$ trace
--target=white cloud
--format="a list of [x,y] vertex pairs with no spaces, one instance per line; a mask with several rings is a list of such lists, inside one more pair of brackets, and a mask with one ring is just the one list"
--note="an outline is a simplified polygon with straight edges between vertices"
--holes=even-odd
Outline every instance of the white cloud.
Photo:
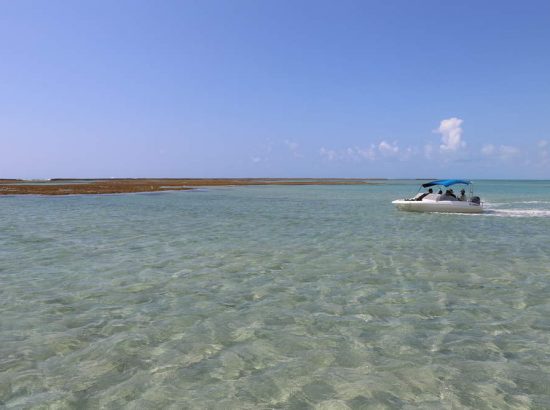
[[486,144],[482,147],[481,152],[482,154],[489,157],[496,157],[504,160],[515,157],[519,155],[521,151],[517,147],[508,145],[499,145],[498,147],[492,144]]
[[465,146],[467,144],[462,139],[462,133],[463,131],[461,127],[463,120],[455,117],[450,118],[442,120],[439,127],[435,132],[441,134],[442,138],[442,143],[440,146],[440,150],[443,152],[451,152],[456,151]]
[[289,140],[285,140],[284,143],[295,158],[300,158],[304,156],[298,152],[299,146],[299,144],[295,142]]
[[506,159],[514,157],[518,155],[519,155],[520,151],[517,147],[504,145],[499,146],[499,154],[502,159]]
[[406,149],[402,150],[400,157],[401,160],[407,160],[419,154],[419,149],[416,147],[407,147]]
[[357,154],[363,158],[366,159],[371,160],[375,160],[376,158],[375,150],[373,145],[370,145],[372,146],[366,149],[356,148]]
[[375,147],[372,144],[369,148],[351,147],[346,148],[341,150],[337,150],[327,149],[323,147],[320,150],[320,155],[330,161],[354,161],[358,162],[364,160],[372,160],[376,159]]
[[266,139],[263,143],[254,150],[253,154],[250,158],[250,161],[255,164],[262,163],[269,163],[270,159],[270,154],[272,150],[273,144],[270,139]]
[[338,157],[338,155],[336,151],[334,150],[325,149],[323,146],[320,150],[320,155],[330,161],[333,161],[337,159]]
[[546,140],[539,140],[537,144],[538,147],[540,148],[544,148],[548,146],[549,144],[550,143]]
[[492,144],[486,144],[482,147],[481,151],[483,155],[489,156],[492,155],[495,151],[495,146]]
[[390,156],[395,155],[399,153],[399,148],[396,143],[395,141],[391,144],[383,140],[379,143],[378,148],[378,149],[382,154],[386,156]]
[[323,146],[320,150],[320,155],[329,161],[351,161],[360,162],[366,160],[373,161],[379,158],[395,158],[401,160],[406,160],[420,153],[417,147],[408,147],[404,149],[400,148],[397,142],[390,143],[382,139],[378,144],[372,144],[368,147],[349,147],[339,150],[328,149]]

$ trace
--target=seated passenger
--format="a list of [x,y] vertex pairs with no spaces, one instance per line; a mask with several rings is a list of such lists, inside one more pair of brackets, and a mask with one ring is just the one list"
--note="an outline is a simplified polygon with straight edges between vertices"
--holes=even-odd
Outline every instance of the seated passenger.
[[438,194],[441,194],[439,195],[443,194],[442,190],[441,188],[438,192]]
[[445,195],[456,199],[456,195],[454,193],[452,189],[448,189],[445,194]]
[[458,199],[461,201],[465,201],[466,200],[465,189],[462,189],[460,192],[461,195],[460,196]]
[[426,192],[420,195],[418,195],[414,198],[418,201],[422,201],[423,198],[432,193],[433,193],[433,190],[431,188],[427,191],[429,192]]

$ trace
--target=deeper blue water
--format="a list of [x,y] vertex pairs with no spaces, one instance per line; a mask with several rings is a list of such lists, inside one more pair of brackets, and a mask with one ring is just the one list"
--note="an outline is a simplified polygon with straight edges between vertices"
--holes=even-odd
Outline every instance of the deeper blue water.
[[480,181],[475,188],[490,211],[482,215],[427,214],[399,212],[392,207],[391,200],[416,193],[415,182],[389,181],[380,185],[235,187],[155,194],[49,197],[16,196],[0,198],[0,408],[178,408],[201,409],[316,408],[321,409],[398,408],[550,409],[550,181]]

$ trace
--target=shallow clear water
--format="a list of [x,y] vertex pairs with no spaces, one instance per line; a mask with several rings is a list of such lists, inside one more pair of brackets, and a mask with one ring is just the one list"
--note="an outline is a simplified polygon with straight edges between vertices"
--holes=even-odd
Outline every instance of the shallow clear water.
[[363,186],[236,187],[184,192],[134,195],[0,198],[0,407],[200,408],[550,408],[550,182],[481,181],[475,187],[491,211],[483,215],[420,214],[394,211],[390,200],[416,193],[415,183],[394,181],[383,185]]

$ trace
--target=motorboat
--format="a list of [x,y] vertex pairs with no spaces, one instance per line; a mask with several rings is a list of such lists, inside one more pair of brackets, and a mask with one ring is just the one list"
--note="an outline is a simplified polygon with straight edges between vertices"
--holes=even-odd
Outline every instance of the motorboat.
[[[398,199],[391,202],[400,210],[422,212],[466,213],[483,213],[483,204],[478,196],[475,196],[473,192],[473,184],[470,180],[456,179],[446,179],[444,180],[436,180],[425,183],[421,185],[418,192],[414,197],[406,199]],[[463,187],[458,195],[450,187],[456,185],[462,185],[469,189],[468,194]],[[437,194],[432,187],[439,187]],[[428,191],[420,192],[424,189],[428,189]]]

